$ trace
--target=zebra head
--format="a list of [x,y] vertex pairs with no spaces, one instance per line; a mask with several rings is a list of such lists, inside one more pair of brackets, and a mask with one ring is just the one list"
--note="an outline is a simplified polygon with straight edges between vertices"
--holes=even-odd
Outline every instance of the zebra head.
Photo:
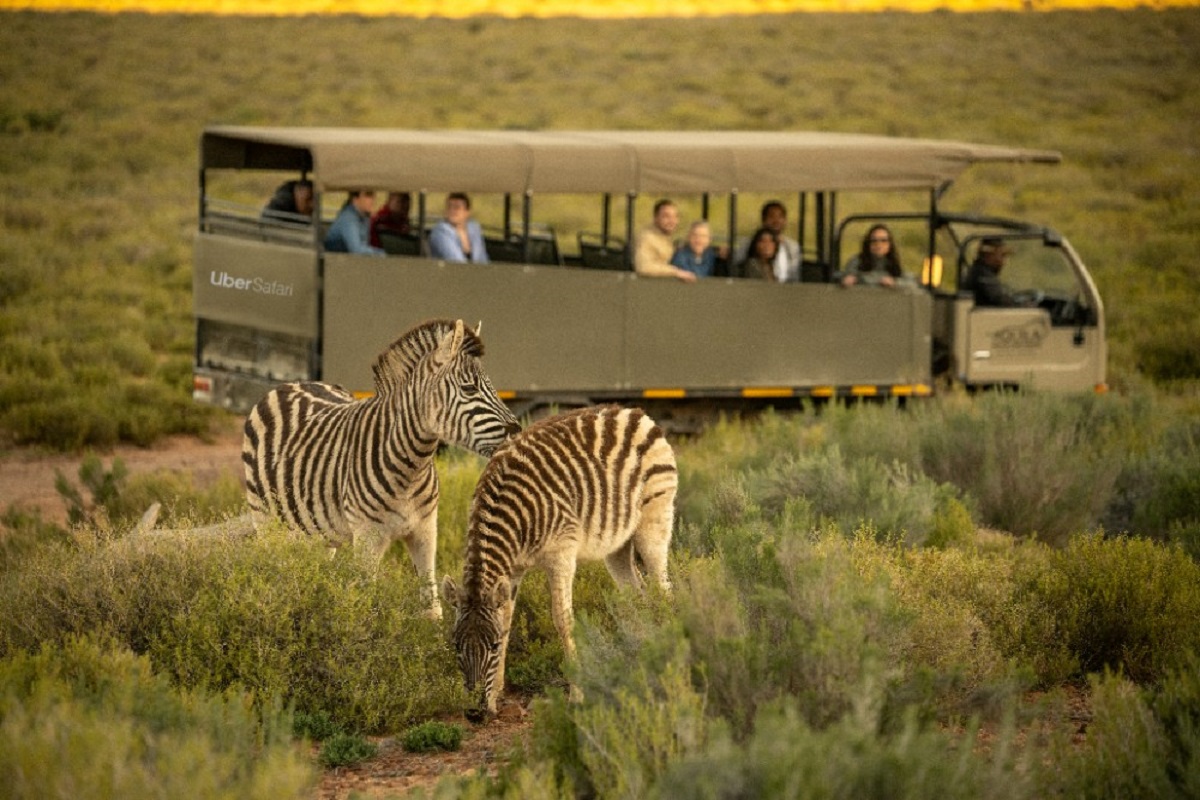
[[468,449],[487,457],[519,430],[521,425],[495,391],[480,362],[483,351],[482,341],[478,335],[479,326],[473,332],[466,329],[462,320],[456,320],[452,330],[447,331],[428,358],[431,375],[430,396],[436,398],[433,413],[434,431],[442,441]]
[[460,669],[463,673],[468,699],[465,715],[470,722],[478,724],[497,714],[497,701],[505,679],[502,673],[510,621],[506,616],[509,606],[510,582],[502,577],[490,590],[471,592],[466,585],[460,590],[451,577],[446,576],[442,585],[444,599],[448,605],[456,609],[456,619],[453,631],[453,641]]

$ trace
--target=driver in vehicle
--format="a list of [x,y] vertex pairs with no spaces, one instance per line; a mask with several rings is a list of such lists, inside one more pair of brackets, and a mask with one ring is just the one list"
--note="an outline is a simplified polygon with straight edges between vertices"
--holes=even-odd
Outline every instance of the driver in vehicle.
[[970,266],[961,289],[967,291],[973,292],[976,306],[1011,307],[1023,305],[1001,281],[999,275],[1012,251],[1000,237],[988,237],[982,239],[974,261]]

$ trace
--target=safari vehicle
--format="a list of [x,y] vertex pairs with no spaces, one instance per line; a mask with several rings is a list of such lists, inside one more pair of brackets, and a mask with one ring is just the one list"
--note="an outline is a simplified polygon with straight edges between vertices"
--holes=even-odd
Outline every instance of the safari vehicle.
[[[323,380],[362,394],[373,391],[371,365],[377,353],[411,325],[436,316],[483,322],[492,383],[517,411],[609,401],[671,405],[799,404],[815,398],[923,397],[947,380],[973,387],[1020,385],[1062,391],[1099,390],[1105,383],[1105,325],[1102,299],[1074,248],[1055,230],[1019,221],[951,213],[940,207],[948,186],[964,169],[983,162],[1058,163],[1057,152],[931,140],[806,132],[451,131],[213,126],[200,139],[199,222],[194,261],[194,309],[197,324],[194,397],[201,402],[244,411],[278,381]],[[691,284],[635,274],[630,245],[661,196],[681,205],[681,236],[689,220],[706,217],[727,245],[743,240],[757,227],[760,202],[776,197],[789,208],[789,232],[803,248],[802,281],[784,284],[710,277]],[[325,252],[322,234],[349,189],[411,192],[416,234],[385,241],[388,257]],[[429,257],[424,233],[438,217],[446,192],[469,192],[476,218],[485,222],[492,264],[447,263]],[[841,262],[858,249],[863,232],[877,220],[893,227],[912,280],[908,288],[843,287],[833,280]],[[982,308],[957,288],[983,236],[1000,236],[1013,251],[1001,278],[1030,301],[1022,307]],[[262,204],[281,179],[311,179],[317,204],[312,215],[262,215]]]

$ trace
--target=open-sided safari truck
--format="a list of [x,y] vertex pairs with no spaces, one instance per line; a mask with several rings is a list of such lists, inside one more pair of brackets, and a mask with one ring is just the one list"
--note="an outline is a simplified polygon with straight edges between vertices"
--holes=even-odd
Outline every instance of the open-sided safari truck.
[[[970,165],[982,162],[1058,162],[1056,152],[930,140],[805,132],[442,131],[214,126],[200,139],[199,222],[193,269],[196,325],[195,399],[243,411],[278,381],[318,379],[364,393],[373,391],[370,366],[378,352],[408,327],[432,316],[484,321],[488,370],[498,391],[518,410],[612,400],[688,404],[797,403],[808,398],[930,395],[941,378],[972,386],[1017,385],[1072,391],[1103,388],[1106,356],[1103,304],[1089,273],[1066,239],[1049,228],[1001,218],[952,214],[939,205],[950,182]],[[801,282],[784,284],[713,277],[691,284],[634,274],[629,245],[661,196],[681,206],[681,236],[691,218],[709,218],[720,242],[743,241],[757,225],[760,203],[777,198],[789,208],[789,234],[800,241],[804,258]],[[491,265],[448,263],[429,258],[423,235],[387,241],[387,258],[324,251],[322,233],[350,189],[412,192],[415,231],[425,231],[440,215],[445,193],[467,191],[488,233]],[[907,288],[843,287],[830,279],[877,220],[893,228],[913,284]],[[1032,301],[1023,307],[976,308],[970,293],[955,291],[984,236],[1001,236],[1012,252],[1001,278]],[[263,202],[279,181],[304,177],[313,183],[317,205],[312,217],[262,214]]]

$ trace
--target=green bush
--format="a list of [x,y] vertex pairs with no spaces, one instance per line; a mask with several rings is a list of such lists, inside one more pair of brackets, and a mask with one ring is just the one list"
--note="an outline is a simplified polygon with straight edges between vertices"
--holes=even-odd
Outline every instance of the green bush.
[[456,751],[460,749],[465,729],[460,725],[431,721],[410,728],[402,733],[400,739],[402,747],[408,752]]
[[293,735],[299,738],[317,742],[325,741],[340,731],[329,712],[321,710],[313,713],[298,711],[293,714]]
[[379,748],[375,744],[366,740],[361,735],[342,733],[336,733],[323,743],[318,755],[318,761],[323,767],[332,768],[352,765],[371,758],[377,754]]
[[1181,669],[1168,671],[1160,687],[1142,690],[1128,680],[1109,674],[1094,676],[1091,682],[1091,714],[1085,741],[1076,745],[1060,744],[1052,759],[1059,768],[1043,770],[1043,796],[1075,797],[1085,800],[1116,797],[1193,798],[1200,789],[1200,670],[1200,662],[1193,655]]
[[1190,652],[1200,651],[1200,565],[1178,548],[1161,546],[1145,539],[1118,537],[1111,539],[1090,535],[1074,537],[1065,549],[1051,553],[1043,569],[1046,577],[1040,589],[1045,606],[1054,610],[1058,633],[1065,645],[1074,653],[1084,674],[1115,670],[1136,682],[1156,682]]
[[880,735],[879,695],[861,699],[856,708],[831,726],[814,729],[793,701],[781,702],[760,710],[751,736],[740,744],[717,730],[707,748],[671,763],[646,796],[657,798],[811,797],[850,798],[1007,798],[1034,797],[1030,780],[1014,767],[1016,760],[1005,748],[1012,737],[1012,730],[1004,732],[992,759],[968,747],[957,747],[951,737],[939,730],[921,727],[910,715],[896,733]]
[[376,570],[349,552],[331,560],[322,542],[269,530],[253,537],[177,534],[88,540],[82,531],[78,547],[41,547],[0,585],[0,602],[11,611],[0,620],[0,654],[33,648],[90,630],[102,633],[151,658],[156,667],[185,687],[218,691],[237,683],[264,697],[278,695],[309,713],[328,712],[339,726],[352,730],[395,729],[409,721],[462,708],[460,680],[440,625],[427,618],[419,586],[408,564]]
[[149,660],[114,644],[99,644],[92,638],[69,638],[60,646],[42,647],[36,655],[17,653],[0,662],[0,779],[6,796],[16,798],[75,797],[104,798],[161,797],[218,798],[303,798],[310,795],[315,776],[305,757],[290,744],[288,715],[271,698],[259,697],[256,702],[235,687],[220,693],[176,690],[165,677],[152,671]]

